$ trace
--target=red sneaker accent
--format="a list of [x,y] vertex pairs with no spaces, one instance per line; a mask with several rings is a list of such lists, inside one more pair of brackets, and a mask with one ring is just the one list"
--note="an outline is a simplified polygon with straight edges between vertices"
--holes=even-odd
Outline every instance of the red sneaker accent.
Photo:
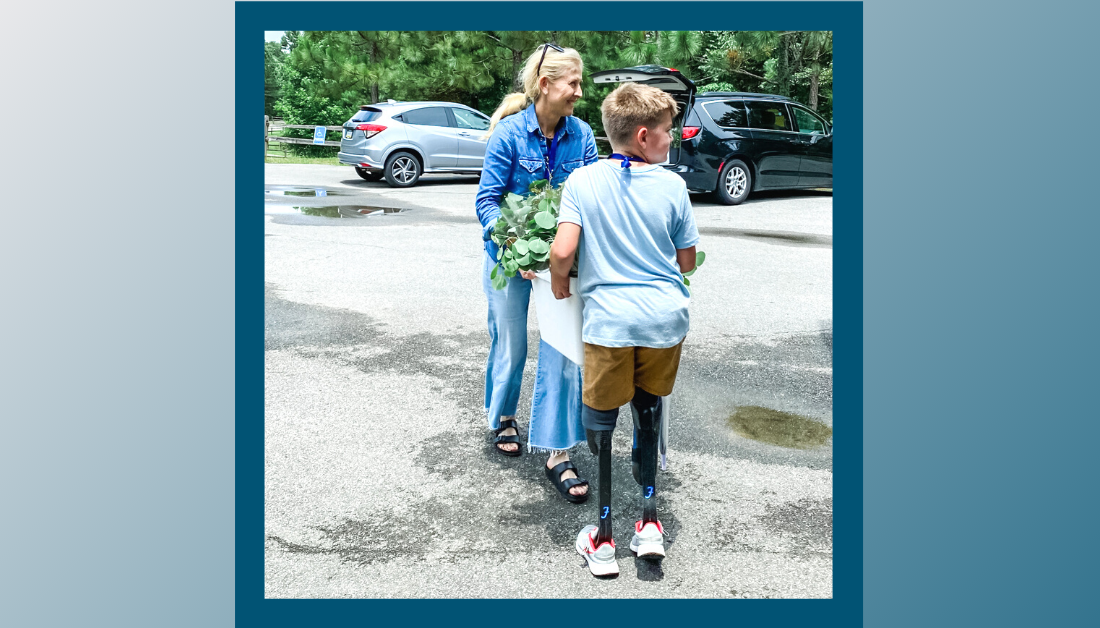
[[[594,545],[594,536],[599,530],[595,530],[590,532],[588,536],[590,553],[594,553],[598,548],[598,547]],[[610,544],[615,549],[615,545],[613,539],[612,540],[601,543],[600,546],[607,544]]]

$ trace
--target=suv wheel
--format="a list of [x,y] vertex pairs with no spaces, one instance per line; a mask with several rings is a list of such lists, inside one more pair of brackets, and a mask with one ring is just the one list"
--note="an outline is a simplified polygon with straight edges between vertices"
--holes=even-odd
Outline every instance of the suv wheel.
[[384,170],[384,175],[388,184],[393,187],[410,187],[416,184],[420,176],[420,166],[415,156],[407,152],[402,151],[395,153],[388,158]]
[[752,188],[752,175],[747,165],[742,160],[734,159],[728,162],[721,172],[716,193],[719,202],[728,205],[737,205],[743,202],[748,196]]
[[374,182],[380,181],[384,175],[384,171],[370,171],[355,165],[355,173],[363,179],[367,181]]

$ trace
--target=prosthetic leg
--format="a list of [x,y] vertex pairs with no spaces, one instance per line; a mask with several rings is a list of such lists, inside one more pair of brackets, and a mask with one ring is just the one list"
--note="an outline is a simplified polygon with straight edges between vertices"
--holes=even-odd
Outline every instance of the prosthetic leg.
[[613,542],[610,512],[611,500],[611,465],[612,431],[608,430],[595,431],[585,428],[590,451],[598,456],[599,476],[598,484],[599,492],[599,521],[598,532],[595,542],[597,546],[604,542]]
[[590,525],[583,528],[577,538],[576,549],[586,558],[591,572],[597,576],[617,575],[619,571],[615,556],[615,547],[612,534],[611,499],[611,467],[612,433],[618,413],[618,409],[603,411],[596,410],[585,405],[582,412],[589,447],[593,454],[598,456],[599,476],[598,481],[599,503],[599,522],[597,526]]
[[657,465],[658,436],[661,412],[661,398],[636,387],[634,399],[630,402],[634,425],[634,449],[632,453],[632,470],[635,480],[642,486],[643,510],[642,519],[636,523],[634,536],[631,542],[631,550],[642,556],[664,556],[663,529],[656,515],[655,481]]

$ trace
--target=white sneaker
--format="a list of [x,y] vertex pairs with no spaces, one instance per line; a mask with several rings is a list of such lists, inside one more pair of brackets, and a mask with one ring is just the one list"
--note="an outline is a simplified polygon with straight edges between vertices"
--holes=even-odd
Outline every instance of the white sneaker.
[[647,556],[665,556],[664,539],[664,530],[660,522],[651,522],[644,525],[642,521],[638,521],[635,526],[636,530],[630,542],[630,550],[640,557]]
[[592,524],[584,527],[578,535],[576,542],[576,548],[579,553],[586,558],[591,573],[595,576],[619,575],[619,569],[615,556],[615,547],[613,541],[602,543],[598,548],[593,544],[598,528]]

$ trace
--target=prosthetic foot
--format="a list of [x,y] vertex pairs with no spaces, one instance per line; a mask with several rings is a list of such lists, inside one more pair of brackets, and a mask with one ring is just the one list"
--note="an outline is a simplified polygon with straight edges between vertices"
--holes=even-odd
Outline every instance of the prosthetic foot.
[[640,520],[635,523],[635,532],[630,543],[630,550],[640,557],[665,557],[663,525],[658,521],[646,523]]
[[611,502],[611,440],[612,432],[608,430],[597,431],[586,429],[587,438],[590,448],[599,457],[599,477],[598,481],[599,503],[599,526],[586,526],[578,535],[576,548],[586,559],[591,572],[598,577],[619,574],[618,566],[615,560],[615,547],[613,539],[610,510]]

